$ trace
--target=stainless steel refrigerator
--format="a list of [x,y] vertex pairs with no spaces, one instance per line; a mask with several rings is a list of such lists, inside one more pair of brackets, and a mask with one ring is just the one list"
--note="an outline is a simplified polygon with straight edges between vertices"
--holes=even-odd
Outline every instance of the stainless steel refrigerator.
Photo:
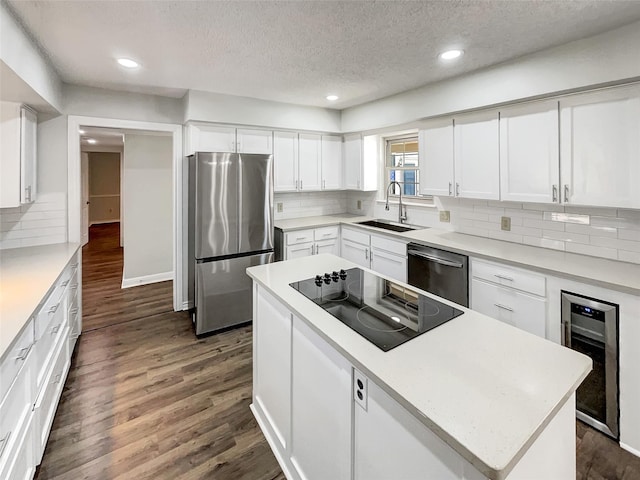
[[271,155],[198,152],[188,157],[188,240],[189,262],[189,297],[194,303],[193,316],[196,334],[200,335],[250,321],[252,317],[252,283],[245,271],[247,267],[273,262],[273,164]]

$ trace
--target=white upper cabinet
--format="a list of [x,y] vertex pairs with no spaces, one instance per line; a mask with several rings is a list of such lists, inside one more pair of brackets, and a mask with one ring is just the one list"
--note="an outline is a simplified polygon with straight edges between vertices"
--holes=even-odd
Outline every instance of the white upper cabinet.
[[185,154],[190,155],[198,151],[207,152],[236,152],[236,128],[209,124],[188,124],[186,127],[186,143]]
[[419,131],[419,154],[420,176],[420,195],[449,196],[454,195],[454,156],[453,119],[448,119],[443,121],[430,124],[427,128]]
[[282,132],[276,131],[273,135],[274,183],[274,191],[279,192],[296,191],[298,186],[298,134],[295,132]]
[[454,189],[456,196],[470,198],[499,200],[500,196],[499,186],[499,146],[498,111],[488,111],[455,118],[454,135],[455,183]]
[[558,130],[558,101],[546,101],[502,109],[500,113],[500,186],[501,200],[508,201],[550,203],[559,201],[559,153]]
[[238,129],[236,133],[237,151],[239,153],[272,154],[273,152],[273,132],[269,130],[243,129]]
[[301,133],[299,135],[299,183],[298,190],[303,191],[321,190],[321,135],[317,134]]
[[348,135],[344,137],[344,185],[346,189],[353,190],[358,190],[362,188],[362,182],[361,175],[363,147],[362,137],[359,133],[352,135]]
[[561,124],[561,159],[562,201],[569,204],[635,208],[640,208],[640,114],[640,86],[634,85],[580,95],[572,96],[560,100]]
[[321,158],[322,190],[336,190],[342,188],[342,136],[322,135],[321,142]]
[[344,188],[348,190],[375,191],[378,187],[378,137],[373,135],[364,137],[360,134],[351,134],[344,136]]
[[31,203],[36,199],[37,119],[36,113],[19,103],[7,102],[1,102],[0,107],[1,122],[0,135],[0,193],[0,208],[17,207],[21,204]]

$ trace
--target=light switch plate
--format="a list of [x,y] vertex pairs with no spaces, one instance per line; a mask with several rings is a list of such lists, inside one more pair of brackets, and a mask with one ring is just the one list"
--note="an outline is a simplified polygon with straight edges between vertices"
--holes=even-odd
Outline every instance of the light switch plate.
[[510,217],[502,216],[501,219],[501,230],[506,231],[510,231],[511,229],[511,219]]
[[362,202],[361,200],[357,200],[357,209],[360,210],[362,209]]
[[282,202],[278,202],[277,205],[277,212],[283,212],[283,204]]
[[439,212],[439,218],[440,222],[450,223],[450,211],[444,210]]

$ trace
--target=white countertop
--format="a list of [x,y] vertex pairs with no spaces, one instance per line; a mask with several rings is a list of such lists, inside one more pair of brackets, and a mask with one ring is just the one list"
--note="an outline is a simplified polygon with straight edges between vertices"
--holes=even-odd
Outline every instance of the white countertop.
[[278,220],[274,222],[275,227],[280,229],[284,232],[306,228],[314,228],[333,225],[337,225],[343,223],[354,223],[369,220],[373,217],[364,216],[360,216],[344,213],[346,214],[337,214],[321,216],[307,217],[303,217],[291,219]]
[[379,349],[289,286],[292,282],[312,277],[318,273],[357,266],[334,255],[323,254],[250,268],[246,271],[256,281],[279,299],[296,315],[305,321],[353,364],[484,474],[494,479],[504,478],[519,460],[592,368],[591,360],[586,356],[459,306],[464,314],[388,352]]
[[[489,259],[596,285],[635,295],[640,295],[640,265],[514,243],[431,228],[416,230],[400,233],[359,225],[353,225],[373,232],[390,236],[467,255]],[[346,225],[370,219],[370,217],[342,217],[334,215],[330,216],[309,217],[277,221],[276,226],[284,225],[286,231],[340,223]]]
[[0,250],[0,359],[21,331],[62,272],[64,268],[81,245],[74,243],[60,244]]

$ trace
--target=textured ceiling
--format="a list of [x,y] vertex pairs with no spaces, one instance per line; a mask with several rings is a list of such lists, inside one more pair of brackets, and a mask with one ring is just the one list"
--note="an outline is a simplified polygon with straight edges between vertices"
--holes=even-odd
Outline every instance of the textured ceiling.
[[[342,108],[362,103],[502,62],[533,52],[612,29],[640,19],[640,1],[606,0],[572,1],[566,0],[318,1],[44,1],[8,0],[9,6],[49,58],[65,82],[120,90],[135,91],[180,97],[188,88],[307,105]],[[460,61],[444,64],[436,57],[438,53],[452,47],[464,48],[465,54]],[[140,61],[143,67],[134,71],[126,71],[114,62],[120,55]],[[339,95],[341,100],[331,103],[324,98],[329,92]]]

